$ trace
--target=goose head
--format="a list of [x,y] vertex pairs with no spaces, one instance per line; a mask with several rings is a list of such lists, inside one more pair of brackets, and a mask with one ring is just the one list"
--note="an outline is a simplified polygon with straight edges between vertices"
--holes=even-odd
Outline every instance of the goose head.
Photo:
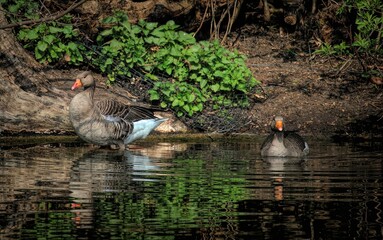
[[74,90],[78,88],[84,87],[84,89],[94,86],[95,84],[93,76],[92,76],[90,71],[86,71],[76,76],[76,78],[75,83],[72,85],[71,90]]
[[271,125],[271,129],[274,131],[281,132],[284,130],[284,122],[283,117],[279,116],[276,116],[273,120]]

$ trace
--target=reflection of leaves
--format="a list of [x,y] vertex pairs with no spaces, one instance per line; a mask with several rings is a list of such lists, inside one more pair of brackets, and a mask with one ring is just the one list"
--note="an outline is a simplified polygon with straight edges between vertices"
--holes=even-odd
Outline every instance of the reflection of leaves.
[[[175,159],[173,163],[176,167],[173,173],[167,176],[163,176],[163,180],[159,182],[144,182],[136,189],[145,189],[145,192],[138,192],[134,191],[115,193],[107,193],[95,203],[96,208],[94,212],[104,214],[98,217],[101,220],[103,228],[111,231],[115,227],[133,230],[138,225],[144,224],[144,220],[149,218],[156,223],[155,227],[162,229],[170,229],[184,225],[196,223],[196,219],[201,219],[201,225],[208,224],[213,227],[215,222],[204,222],[208,219],[220,219],[220,217],[236,216],[235,203],[249,197],[247,191],[244,187],[246,180],[242,178],[237,177],[237,173],[231,172],[231,166],[221,159],[221,163],[214,168],[206,168],[206,161],[199,158],[189,158],[187,159]],[[228,211],[227,206],[231,206],[234,210]],[[145,226],[150,228],[150,224]],[[116,209],[111,212],[110,209]]]

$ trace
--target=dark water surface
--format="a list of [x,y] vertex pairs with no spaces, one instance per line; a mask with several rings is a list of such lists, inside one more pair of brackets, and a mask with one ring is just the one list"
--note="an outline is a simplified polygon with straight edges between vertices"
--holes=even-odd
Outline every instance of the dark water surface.
[[2,147],[0,153],[0,239],[383,239],[383,169],[383,154],[382,143],[343,144],[310,141],[311,153],[305,161],[273,159],[264,160],[259,156],[260,140],[248,142],[174,143],[142,143],[128,151],[123,152],[100,149],[74,144],[52,144],[18,147]]

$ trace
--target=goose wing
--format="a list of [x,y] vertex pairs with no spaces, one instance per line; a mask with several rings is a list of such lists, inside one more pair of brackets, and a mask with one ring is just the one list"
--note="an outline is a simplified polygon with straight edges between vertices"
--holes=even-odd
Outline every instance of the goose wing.
[[145,119],[149,119],[156,118],[152,110],[144,107],[138,106],[129,106],[113,100],[104,100],[96,103],[97,108],[105,119],[109,121],[113,121],[117,122],[122,120],[128,122],[132,122],[141,120]]
[[274,136],[274,133],[271,134],[270,133],[264,141],[261,147],[261,151],[263,152],[269,149],[273,140]]
[[306,143],[302,137],[298,134],[292,131],[285,131],[284,134],[284,143],[287,149],[296,149],[302,151],[305,149],[307,144]]

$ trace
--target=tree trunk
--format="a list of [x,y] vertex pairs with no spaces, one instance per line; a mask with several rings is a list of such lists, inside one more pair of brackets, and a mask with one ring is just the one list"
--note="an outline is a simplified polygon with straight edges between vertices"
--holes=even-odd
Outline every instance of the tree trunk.
[[[43,67],[19,45],[11,29],[0,30],[0,130],[0,134],[6,132],[10,133],[19,132],[33,132],[48,133],[67,131],[71,130],[67,112],[67,108],[69,100],[69,94],[54,87],[49,83],[49,78],[55,77],[56,74],[47,74],[43,72]],[[8,24],[3,12],[0,8],[0,24]]]

